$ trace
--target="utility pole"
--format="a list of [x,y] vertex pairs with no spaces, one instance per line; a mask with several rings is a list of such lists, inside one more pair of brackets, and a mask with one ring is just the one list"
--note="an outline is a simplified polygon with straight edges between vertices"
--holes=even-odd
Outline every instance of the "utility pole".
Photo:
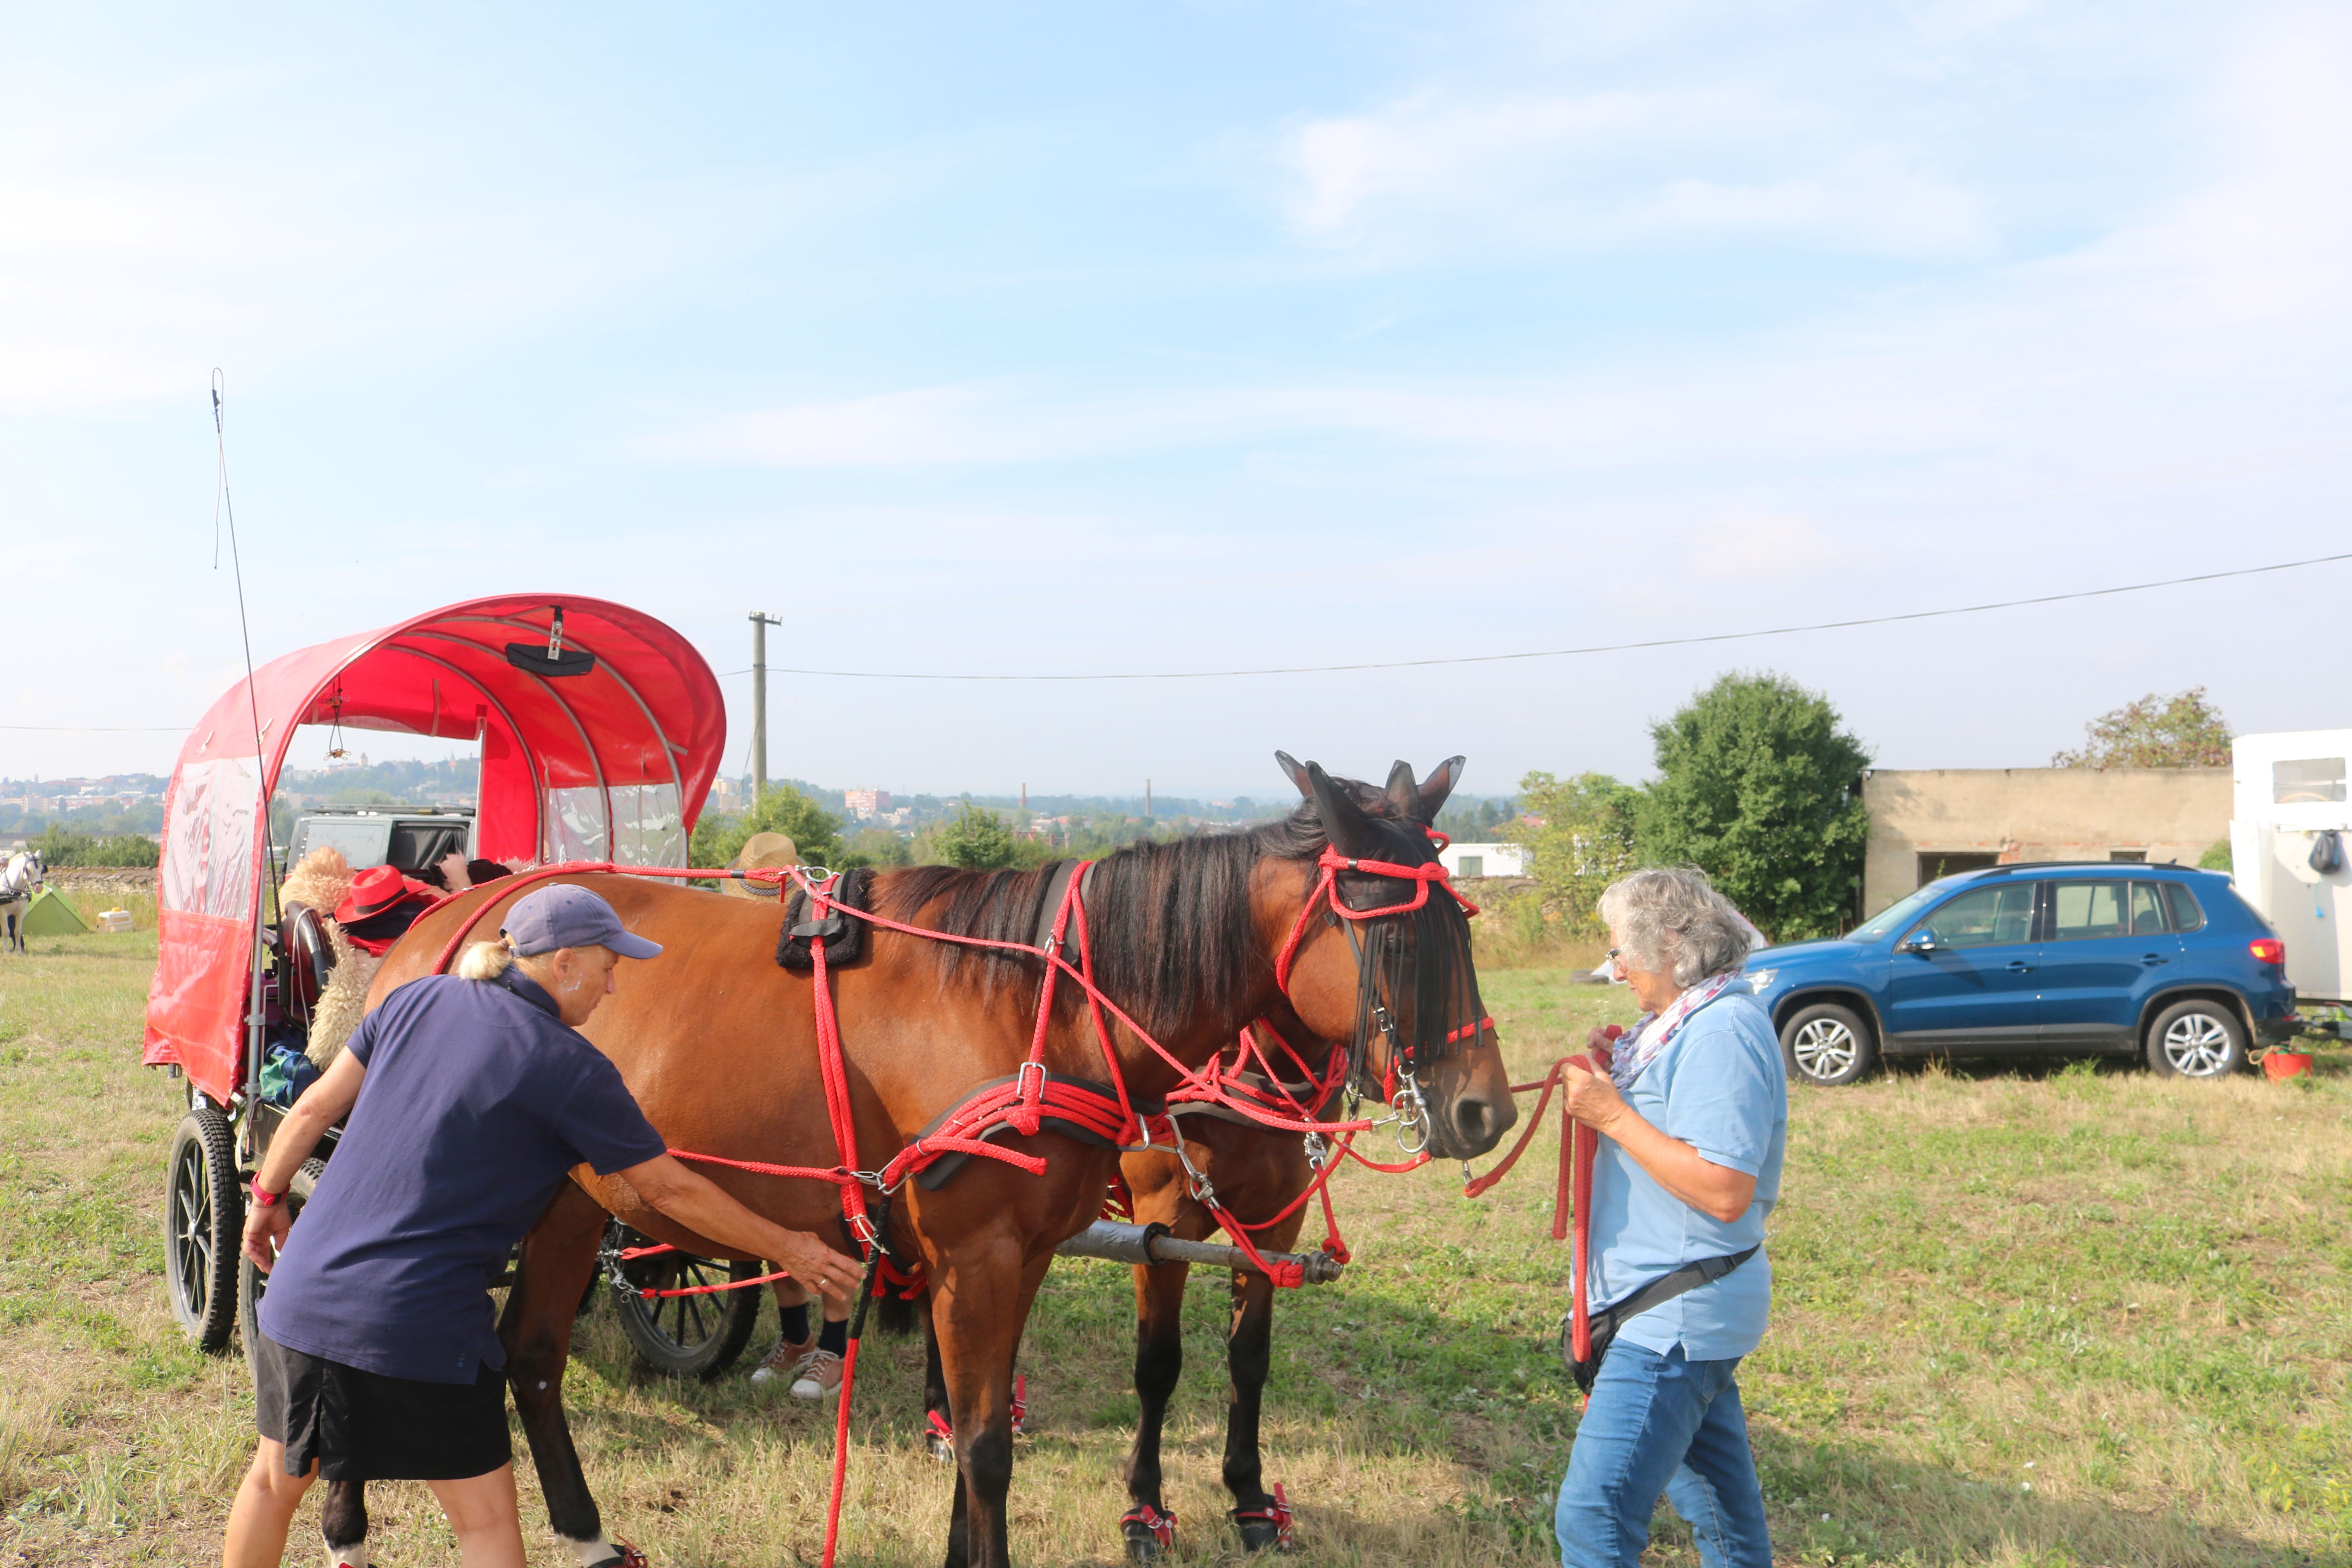
[[1152,790],[1150,779],[1147,778],[1146,786],[1144,820],[1148,826],[1153,820]]
[[762,802],[767,778],[767,663],[765,656],[765,632],[768,626],[782,626],[782,620],[755,612],[750,617],[753,633],[752,696],[753,809],[756,813]]

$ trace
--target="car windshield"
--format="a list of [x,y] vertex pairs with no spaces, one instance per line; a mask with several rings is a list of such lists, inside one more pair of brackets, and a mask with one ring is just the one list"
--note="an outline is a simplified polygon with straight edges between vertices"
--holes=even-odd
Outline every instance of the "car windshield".
[[1948,879],[1929,883],[1892,905],[1869,921],[1847,933],[1845,940],[1866,942],[1880,940],[1906,925],[1931,901],[1948,889],[1953,879]]

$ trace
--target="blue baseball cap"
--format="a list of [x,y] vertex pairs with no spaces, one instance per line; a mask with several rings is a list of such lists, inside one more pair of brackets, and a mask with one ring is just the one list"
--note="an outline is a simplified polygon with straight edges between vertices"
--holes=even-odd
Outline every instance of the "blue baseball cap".
[[586,888],[560,883],[528,893],[509,910],[502,929],[513,952],[520,956],[533,956],[566,947],[603,946],[625,958],[648,959],[663,952],[661,945],[628,932],[610,903]]

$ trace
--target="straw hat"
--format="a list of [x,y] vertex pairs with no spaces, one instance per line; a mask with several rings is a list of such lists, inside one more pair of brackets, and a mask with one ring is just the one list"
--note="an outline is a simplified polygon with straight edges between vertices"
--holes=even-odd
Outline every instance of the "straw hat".
[[[751,837],[728,868],[732,869],[780,868],[793,866],[800,860],[796,846],[789,837],[772,832],[761,832]],[[720,882],[723,893],[742,898],[776,898],[779,889],[769,885],[730,879]]]

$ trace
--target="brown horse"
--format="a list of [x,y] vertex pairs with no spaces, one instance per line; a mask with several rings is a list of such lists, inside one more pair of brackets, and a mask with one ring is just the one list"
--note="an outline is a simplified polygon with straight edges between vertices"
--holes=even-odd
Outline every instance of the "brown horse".
[[[1289,1252],[1316,1205],[1307,1195],[1318,1168],[1300,1132],[1276,1131],[1219,1108],[1194,1106],[1180,1117],[1184,1152],[1129,1151],[1118,1166],[1136,1224],[1162,1226],[1181,1240],[1209,1240],[1223,1223],[1194,1190],[1195,1173],[1262,1253]],[[1191,1265],[1173,1261],[1133,1267],[1138,1323],[1134,1376],[1141,1413],[1124,1475],[1133,1506],[1120,1522],[1128,1556],[1138,1563],[1156,1559],[1171,1542],[1176,1520],[1165,1508],[1160,1453],[1166,1408],[1182,1371],[1181,1313]],[[1258,1418],[1269,1365],[1275,1282],[1265,1273],[1236,1269],[1232,1278],[1233,1315],[1227,1342],[1231,1392],[1223,1479],[1236,1500],[1231,1515],[1245,1550],[1255,1552],[1288,1543],[1286,1511],[1263,1484]],[[1275,1029],[1321,1075],[1332,1056],[1332,1043],[1310,1038],[1286,1006],[1250,1027],[1297,1102],[1328,1121],[1335,1113],[1312,1079],[1291,1065]],[[935,1338],[931,1339],[925,1410],[940,1418],[929,1441],[942,1458],[953,1457],[938,1427],[947,1425],[948,1399]],[[1328,1141],[1317,1140],[1322,1158],[1342,1158]]]
[[[1326,847],[1349,861],[1426,868],[1436,857],[1419,827],[1367,814],[1348,786],[1311,765],[1297,772],[1309,801],[1276,824],[1125,848],[1098,864],[1085,886],[1087,955],[1099,985],[1189,1071],[1206,1064],[1244,1026],[1285,1001],[1276,959],[1294,944],[1286,998],[1308,1032],[1358,1042],[1357,1059],[1369,1079],[1394,1069],[1401,1099],[1424,1117],[1433,1152],[1465,1159],[1493,1148],[1517,1116],[1498,1053],[1485,1029],[1463,913],[1443,889],[1343,865],[1330,893],[1350,910],[1400,912],[1348,920],[1316,903]],[[634,931],[665,945],[663,957],[629,969],[584,1033],[615,1062],[644,1110],[676,1148],[733,1160],[824,1167],[837,1162],[820,1079],[811,978],[776,963],[783,909],[625,876],[584,875]],[[1028,1312],[1056,1246],[1095,1218],[1118,1151],[1045,1130],[1003,1142],[1046,1161],[1041,1175],[988,1158],[906,1182],[888,1206],[888,1243],[924,1268],[954,1431],[958,1473],[946,1563],[994,1568],[1005,1563],[1013,1364]],[[1042,963],[875,928],[859,959],[832,972],[859,1164],[875,1169],[979,1088],[1014,1076],[1030,1052]],[[576,1545],[604,1539],[560,1401],[574,1310],[593,1274],[607,1212],[662,1241],[712,1257],[727,1249],[664,1218],[621,1182],[581,1170],[523,1242],[519,1279],[500,1322],[511,1383],[555,1531]],[[992,874],[923,867],[874,877],[874,911],[909,925],[983,939],[1033,942],[1055,868]],[[388,955],[370,1001],[433,969],[457,932],[487,941],[509,894],[494,883],[430,911]],[[753,1210],[788,1227],[834,1234],[841,1199],[830,1184],[698,1166]],[[1081,993],[1063,984],[1049,1019],[1045,1064],[1053,1074],[1102,1081],[1110,1075]],[[1181,1081],[1178,1071],[1123,1026],[1114,1031],[1118,1070],[1136,1104],[1148,1107]],[[1418,787],[1401,762],[1382,792],[1401,816],[1432,817],[1460,773],[1456,757]]]

